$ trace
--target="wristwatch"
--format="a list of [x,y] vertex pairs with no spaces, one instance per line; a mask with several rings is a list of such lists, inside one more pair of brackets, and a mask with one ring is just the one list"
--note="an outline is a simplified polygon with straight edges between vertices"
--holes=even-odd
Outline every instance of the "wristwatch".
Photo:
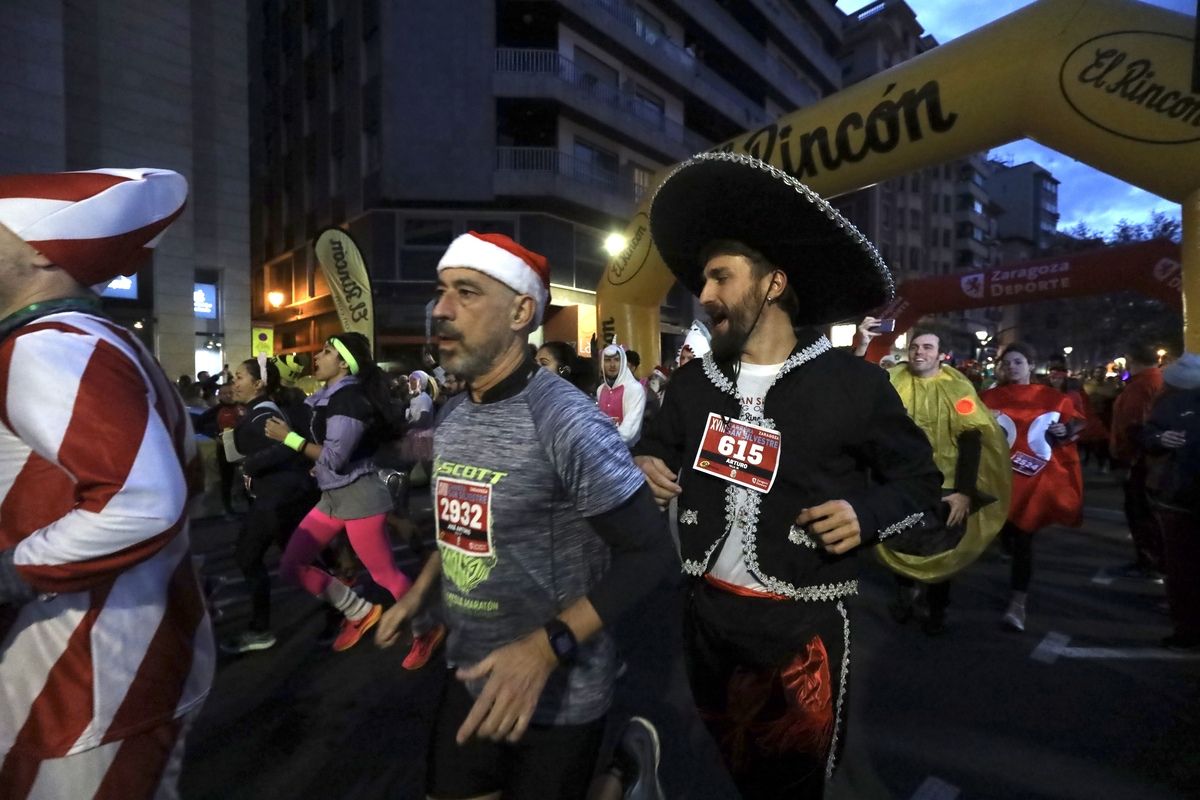
[[578,649],[578,643],[574,634],[568,625],[560,619],[554,618],[544,625],[544,629],[547,635],[552,649],[560,664],[566,666],[572,665],[575,661]]

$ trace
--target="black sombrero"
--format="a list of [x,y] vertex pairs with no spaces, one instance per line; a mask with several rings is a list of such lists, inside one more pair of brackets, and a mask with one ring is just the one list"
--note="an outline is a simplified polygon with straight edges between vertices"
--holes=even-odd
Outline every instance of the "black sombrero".
[[658,188],[650,208],[651,236],[667,266],[683,284],[698,296],[703,285],[701,249],[714,239],[735,239],[761,252],[773,265],[786,272],[800,302],[799,324],[815,324],[858,318],[894,298],[894,279],[873,245],[831,205],[790,175],[749,155],[725,152],[700,153],[679,165]]

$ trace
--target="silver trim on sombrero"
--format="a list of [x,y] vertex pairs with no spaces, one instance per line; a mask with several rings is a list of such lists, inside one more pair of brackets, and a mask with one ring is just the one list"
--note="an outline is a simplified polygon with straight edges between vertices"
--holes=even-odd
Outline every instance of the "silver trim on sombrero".
[[663,187],[667,185],[676,174],[695,164],[712,161],[731,162],[763,170],[793,188],[810,203],[815,204],[824,214],[840,228],[847,231],[856,244],[863,248],[885,281],[887,289],[887,303],[895,299],[895,282],[890,270],[872,243],[858,230],[856,226],[842,215],[823,198],[804,184],[786,172],[748,154],[723,151],[699,153],[678,164],[657,187],[650,205],[650,215],[653,216],[653,207]]

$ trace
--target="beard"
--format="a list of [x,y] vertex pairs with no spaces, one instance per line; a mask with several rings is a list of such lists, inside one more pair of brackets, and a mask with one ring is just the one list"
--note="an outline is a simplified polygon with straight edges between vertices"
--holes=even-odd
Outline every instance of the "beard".
[[[735,305],[728,308],[706,308],[713,323],[711,339],[711,347],[714,360],[720,363],[727,363],[739,359],[743,348],[758,321],[765,297],[765,292],[760,296],[755,296],[754,292],[749,292]],[[728,322],[723,330],[716,330],[722,320]]]
[[507,347],[507,339],[501,335],[487,335],[479,344],[468,344],[460,331],[449,323],[444,321],[436,324],[435,332],[442,340],[455,342],[458,346],[452,351],[445,350],[439,345],[441,364],[447,371],[456,374],[462,380],[472,380],[486,373],[490,369]]

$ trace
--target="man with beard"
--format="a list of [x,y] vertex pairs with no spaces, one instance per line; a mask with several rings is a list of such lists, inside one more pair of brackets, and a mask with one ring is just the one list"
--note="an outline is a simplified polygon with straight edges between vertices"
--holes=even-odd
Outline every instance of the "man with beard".
[[911,421],[882,370],[837,350],[816,330],[794,328],[857,316],[890,300],[892,278],[873,247],[827,203],[791,177],[748,155],[705,152],[677,168],[657,191],[649,214],[652,237],[671,272],[697,295],[712,320],[712,353],[677,370],[661,411],[648,426],[634,452],[661,506],[677,496],[683,571],[692,578],[685,620],[686,653],[694,697],[744,798],[820,798],[844,734],[850,626],[843,600],[857,593],[856,562],[861,548],[910,527],[938,502],[941,480],[925,436]]
[[[665,522],[617,430],[580,391],[537,365],[528,352],[527,335],[540,324],[550,294],[547,260],[503,235],[468,233],[453,241],[438,265],[438,300],[434,312],[443,367],[465,379],[468,390],[452,400],[434,438],[433,498],[442,592],[448,627],[447,662],[455,671],[446,682],[429,756],[428,793],[433,798],[520,797],[582,798],[591,778],[616,675],[615,649],[606,629],[670,574],[675,558]],[[416,585],[380,622],[377,640],[386,646],[429,585],[434,567],[428,567]]]

